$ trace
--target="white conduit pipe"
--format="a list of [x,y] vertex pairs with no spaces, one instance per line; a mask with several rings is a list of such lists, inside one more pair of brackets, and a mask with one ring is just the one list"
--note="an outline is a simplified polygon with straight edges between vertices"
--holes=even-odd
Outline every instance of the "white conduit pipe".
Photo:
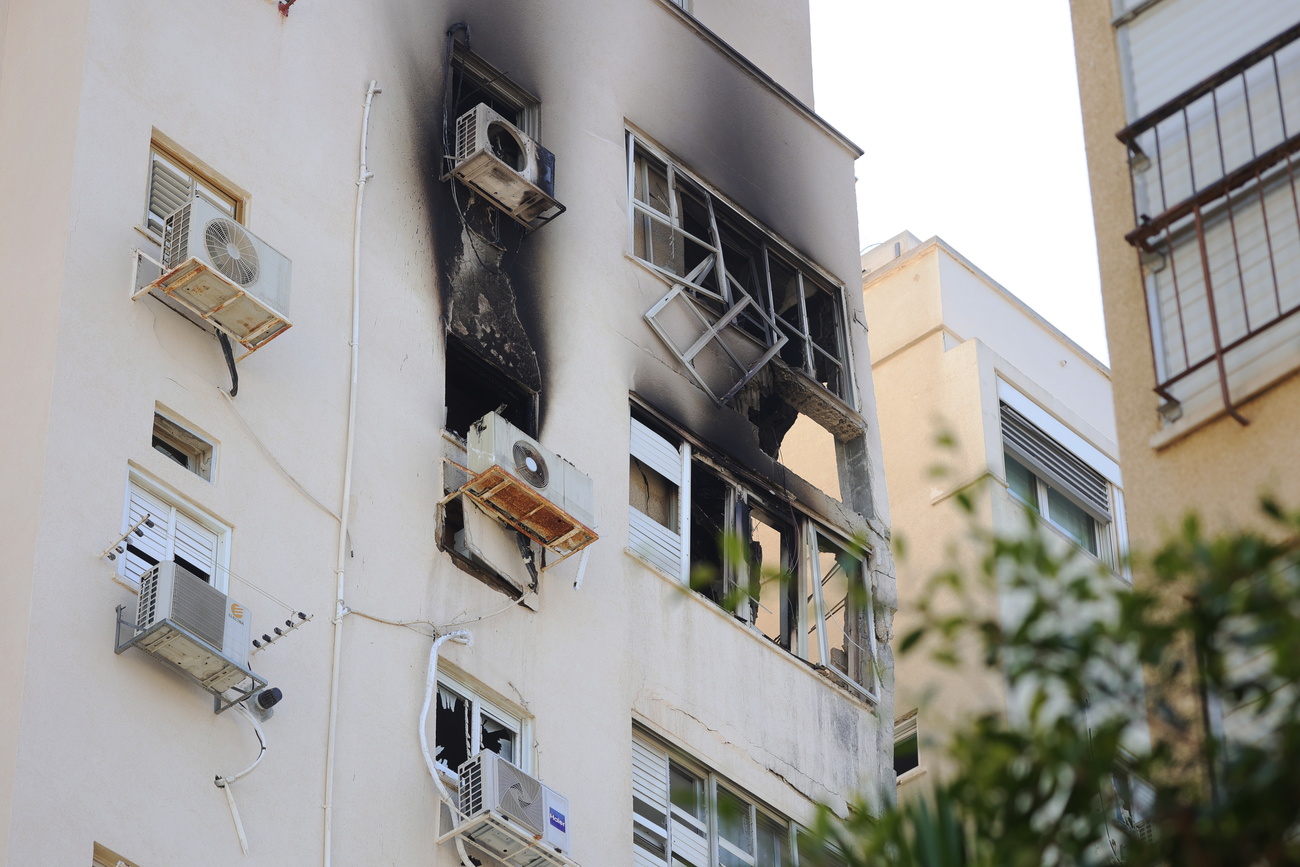
[[249,845],[233,795],[233,784],[253,771],[262,761],[267,749],[263,731],[255,716],[241,704],[235,707],[252,725],[257,736],[260,747],[258,755],[248,767],[236,774],[224,776],[218,774],[213,783],[224,791],[236,830],[243,854],[249,855]]
[[[465,630],[457,630],[443,635],[434,640],[430,651],[424,700],[419,719],[419,737],[424,761],[438,791],[440,801],[447,804],[452,813],[454,823],[459,824],[459,811],[439,774],[432,754],[430,750],[426,728],[429,710],[436,690],[438,656],[441,645],[450,639],[470,647],[473,643],[472,634]],[[463,867],[475,867],[465,850],[463,841],[458,836],[454,842]],[[441,811],[439,810],[435,823],[436,836],[441,836]],[[435,718],[435,743],[436,741],[436,716]]]
[[339,513],[339,528],[336,558],[336,607],[333,622],[333,642],[328,710],[325,780],[323,806],[323,867],[330,867],[332,843],[332,808],[339,685],[340,681],[343,619],[347,611],[344,600],[349,510],[355,437],[359,355],[360,294],[360,268],[363,208],[365,184],[374,175],[368,169],[366,159],[369,120],[373,96],[382,91],[372,79],[366,93],[361,134],[354,227],[352,294],[353,306],[350,344],[351,350],[350,383],[342,498]]

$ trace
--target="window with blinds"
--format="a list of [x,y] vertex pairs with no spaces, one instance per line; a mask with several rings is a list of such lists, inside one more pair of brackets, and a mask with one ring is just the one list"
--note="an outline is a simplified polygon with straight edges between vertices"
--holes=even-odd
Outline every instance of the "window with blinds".
[[151,148],[145,227],[161,237],[166,219],[194,195],[199,194],[226,212],[234,219],[242,222],[242,203],[240,198],[214,182],[196,167],[155,143]]
[[707,769],[665,748],[650,736],[635,731],[632,744],[633,822],[633,867],[791,867],[845,864],[835,852],[826,852],[814,844],[806,831],[784,816],[759,804],[754,798]]
[[1117,566],[1116,546],[1114,538],[1110,483],[1103,475],[1040,429],[1014,408],[1002,402],[1001,413],[1006,478],[1009,491],[1077,545],[1113,568]]
[[227,586],[226,551],[230,530],[215,520],[189,507],[179,507],[134,475],[129,482],[123,531],[148,517],[153,525],[140,524],[138,533],[131,533],[125,541],[126,553],[119,561],[121,574],[131,582],[138,582],[142,574],[160,561],[173,560],[224,592]]

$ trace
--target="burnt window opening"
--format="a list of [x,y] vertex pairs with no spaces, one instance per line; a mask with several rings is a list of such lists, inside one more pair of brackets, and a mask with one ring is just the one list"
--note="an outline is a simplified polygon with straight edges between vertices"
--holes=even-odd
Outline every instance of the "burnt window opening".
[[[629,551],[660,571],[690,587],[778,647],[802,659],[873,701],[878,695],[875,634],[872,625],[873,604],[868,567],[869,552],[845,533],[833,531],[798,508],[797,503],[767,488],[733,464],[710,454],[663,418],[635,405],[631,414]],[[664,509],[655,517],[649,501],[656,489],[673,502],[679,524],[675,525]]]
[[536,395],[450,336],[447,341],[445,373],[446,429],[463,438],[467,437],[470,426],[489,412],[497,411],[509,422],[531,436],[536,436]]
[[449,100],[452,122],[479,104],[485,104],[495,112],[533,138],[538,138],[540,100],[508,79],[509,72],[500,70],[457,41],[453,47]]
[[728,518],[729,509],[734,508],[733,489],[697,460],[691,467],[690,555],[691,572],[690,581],[692,588],[722,607],[729,608],[727,596],[731,583],[728,579],[724,552],[730,541],[731,522]]
[[[846,301],[843,290],[773,234],[663,154],[629,132],[630,241],[633,255],[662,276],[674,289],[646,315],[672,351],[720,404],[727,403],[774,355],[846,403],[852,403],[852,384],[848,369]],[[681,290],[697,308],[717,320],[704,331],[708,338],[680,340],[682,315],[672,293]],[[694,365],[697,354],[713,360],[704,362],[704,368],[715,367],[726,354],[731,380],[714,375],[715,382]],[[699,347],[719,345],[706,355]]]
[[[451,556],[454,564],[460,569],[493,589],[503,593],[512,599],[518,600],[524,596],[526,591],[535,591],[537,586],[536,576],[529,573],[530,583],[522,587],[515,581],[499,573],[494,565],[480,560],[466,542],[465,507],[463,500],[457,496],[444,504],[442,512],[442,526],[438,541],[439,548]],[[535,564],[541,563],[542,555],[535,544],[528,540],[524,540]],[[517,539],[521,534],[503,529],[502,532],[511,532]],[[521,546],[518,556],[523,559],[523,550]]]

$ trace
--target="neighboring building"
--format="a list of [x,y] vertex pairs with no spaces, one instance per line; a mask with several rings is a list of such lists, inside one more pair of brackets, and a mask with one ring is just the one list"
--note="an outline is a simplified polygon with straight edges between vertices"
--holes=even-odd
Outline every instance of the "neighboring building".
[[[1240,0],[1229,7],[1201,0],[1072,0],[1075,42],[1121,453],[1128,484],[1134,550],[1151,550],[1192,511],[1209,531],[1263,525],[1258,498],[1270,492],[1294,508],[1300,483],[1300,462],[1295,459],[1300,406],[1300,214],[1294,159],[1300,147],[1300,3],[1295,0]],[[1202,718],[1198,686],[1189,678],[1161,713],[1152,713],[1153,734],[1189,746],[1199,739],[1164,723],[1173,716],[1194,733]],[[1233,708],[1224,720],[1212,706],[1210,725],[1231,735]]]
[[[812,112],[808,3],[726,0],[535,3],[384,0],[380,2],[8,0],[0,5],[0,258],[5,283],[0,355],[4,368],[0,515],[9,531],[0,658],[0,861],[13,864],[204,865],[256,864],[466,864],[456,845],[498,839],[501,864],[796,865],[819,801],[837,807],[888,780],[894,718],[889,634],[895,591],[856,247],[854,145]],[[476,753],[486,775],[499,754],[564,797],[508,823],[481,813],[454,826],[437,790],[470,784],[456,773]],[[792,426],[838,458],[828,495],[776,460]],[[260,740],[241,707],[212,712],[247,695],[263,699],[263,683],[284,693]],[[530,821],[546,832],[542,844],[517,838]],[[790,580],[759,581],[762,566]]]
[[[1042,531],[1107,566],[1116,590],[1127,581],[1120,563],[1126,544],[1123,498],[1108,369],[941,239],[922,241],[906,231],[863,254],[864,303],[873,338],[873,365],[894,531],[907,550],[899,565],[899,602],[894,631],[901,636],[920,623],[919,607],[927,598],[931,576],[955,565],[962,569],[975,613],[1006,621],[1018,611],[1015,592],[985,587],[978,580],[983,552],[972,530],[1012,537],[1026,531],[1026,505],[1035,510]],[[896,728],[900,798],[927,789],[947,772],[945,748],[949,734],[980,712],[1017,713],[1004,677],[982,665],[983,655],[973,643],[958,668],[938,665],[923,651],[900,658],[896,674]],[[973,500],[971,515],[957,507],[953,497],[964,490]]]

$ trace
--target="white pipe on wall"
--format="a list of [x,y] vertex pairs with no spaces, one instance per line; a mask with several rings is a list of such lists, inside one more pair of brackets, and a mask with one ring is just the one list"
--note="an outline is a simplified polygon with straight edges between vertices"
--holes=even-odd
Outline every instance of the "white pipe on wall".
[[344,600],[349,518],[354,448],[358,383],[360,304],[360,270],[364,193],[366,182],[374,175],[367,168],[367,141],[371,106],[374,95],[382,91],[372,79],[366,93],[361,134],[354,225],[352,297],[353,303],[350,345],[351,355],[349,397],[342,497],[339,512],[339,529],[336,556],[336,607],[333,620],[333,641],[328,712],[323,809],[323,866],[330,867],[332,854],[332,805],[343,628],[343,619],[347,612]]
[[[458,824],[459,811],[439,774],[429,746],[427,731],[428,714],[436,689],[438,656],[441,645],[450,639],[470,647],[473,643],[472,634],[465,630],[458,630],[439,636],[432,644],[428,661],[426,687],[423,704],[419,718],[419,737],[424,761],[438,791],[439,799],[447,804],[452,811],[453,821]],[[457,837],[454,842],[463,867],[475,867],[469,858],[461,838]],[[439,810],[435,823],[436,836],[441,836],[441,811]],[[436,741],[436,716],[435,718],[435,743]]]

